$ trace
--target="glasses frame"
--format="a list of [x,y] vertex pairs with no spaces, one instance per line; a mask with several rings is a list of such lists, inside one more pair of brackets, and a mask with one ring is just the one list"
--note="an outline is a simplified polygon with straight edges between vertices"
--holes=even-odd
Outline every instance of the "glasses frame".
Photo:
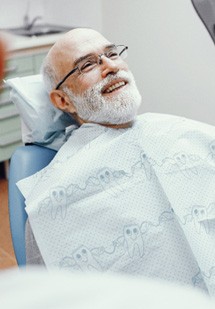
[[[58,90],[60,87],[68,78],[69,77],[73,74],[78,70],[79,70],[79,67],[78,66],[76,67],[69,72],[57,85],[55,89],[56,90]],[[128,49],[128,46],[122,45],[114,45],[117,47],[124,46],[124,47],[120,53],[119,54],[120,57],[122,53]],[[100,59],[100,61],[98,61],[98,65],[99,64],[103,63],[101,62],[101,58],[104,54],[107,58],[106,53],[101,53],[103,54],[99,54],[98,56]]]

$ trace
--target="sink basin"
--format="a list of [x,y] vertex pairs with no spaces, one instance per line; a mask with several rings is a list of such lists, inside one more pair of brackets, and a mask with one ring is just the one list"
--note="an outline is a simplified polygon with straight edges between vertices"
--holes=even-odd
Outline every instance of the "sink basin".
[[29,37],[36,36],[40,36],[54,34],[66,32],[72,29],[72,27],[68,27],[55,25],[45,24],[41,24],[39,25],[35,25],[31,28],[30,29],[26,29],[25,27],[14,28],[6,29],[10,32],[16,35],[26,36]]

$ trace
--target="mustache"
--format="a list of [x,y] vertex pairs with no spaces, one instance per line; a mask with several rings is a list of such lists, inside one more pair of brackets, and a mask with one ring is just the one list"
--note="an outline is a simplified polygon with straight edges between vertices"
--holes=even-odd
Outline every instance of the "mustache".
[[121,79],[125,80],[128,83],[132,83],[132,73],[127,71],[120,70],[118,72],[107,75],[107,77],[103,80],[99,82],[88,90],[87,91],[88,93],[94,91],[92,92],[96,91],[97,93],[101,93],[102,89],[108,84],[116,80]]

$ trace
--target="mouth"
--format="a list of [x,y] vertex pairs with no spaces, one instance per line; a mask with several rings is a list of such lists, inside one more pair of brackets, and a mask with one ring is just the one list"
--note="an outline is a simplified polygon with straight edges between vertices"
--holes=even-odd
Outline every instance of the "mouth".
[[122,81],[114,81],[107,85],[102,89],[102,94],[109,94],[114,92],[124,87],[128,84],[128,82],[124,80],[120,80]]

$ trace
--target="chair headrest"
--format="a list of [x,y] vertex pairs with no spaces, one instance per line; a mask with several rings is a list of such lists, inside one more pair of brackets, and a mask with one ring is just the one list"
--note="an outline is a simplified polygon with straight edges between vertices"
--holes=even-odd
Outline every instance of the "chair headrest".
[[66,140],[66,127],[76,124],[73,118],[67,114],[54,107],[49,98],[49,96],[45,89],[41,75],[31,75],[33,76],[18,77],[7,80],[7,84],[12,88],[10,95],[10,97],[16,106],[20,114],[22,122],[22,137],[23,143],[33,143],[53,149],[58,150]]

